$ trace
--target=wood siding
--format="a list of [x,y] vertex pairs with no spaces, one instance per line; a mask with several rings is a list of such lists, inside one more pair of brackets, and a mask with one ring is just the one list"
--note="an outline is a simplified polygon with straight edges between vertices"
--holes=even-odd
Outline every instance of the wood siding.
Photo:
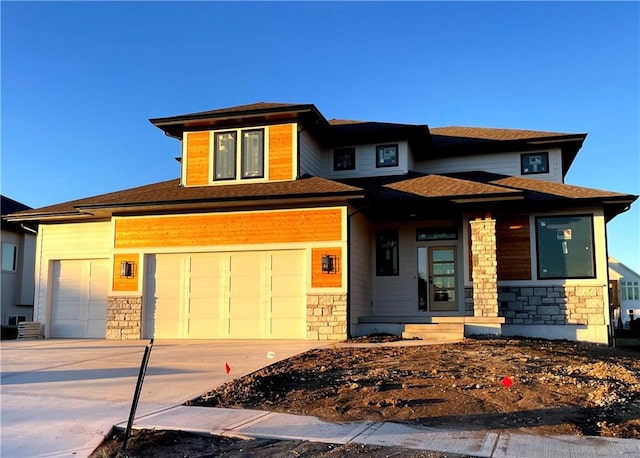
[[186,134],[186,140],[187,144],[186,149],[186,186],[194,186],[205,185],[209,183],[210,169],[209,159],[210,157],[210,133],[207,131],[203,132],[191,132]]
[[270,126],[269,131],[269,180],[290,180],[294,178],[293,171],[293,155],[296,153],[293,150],[293,134],[295,125],[291,124],[278,125]]
[[497,272],[498,280],[531,280],[531,260],[529,215],[518,216],[498,216],[496,221],[497,265]]
[[[341,248],[337,247],[332,248],[316,248],[312,249],[312,287],[341,287],[342,285],[343,257]],[[322,272],[321,266],[322,262],[322,257],[324,254],[335,256],[335,272],[329,273]]]
[[[113,279],[112,288],[114,292],[133,291],[138,291],[138,280],[140,276],[139,270],[140,266],[139,254],[114,254],[113,271]],[[122,278],[120,275],[120,267],[122,261],[129,261],[134,263],[133,278]]]
[[314,176],[323,176],[325,172],[326,167],[323,167],[326,161],[322,149],[315,139],[306,131],[299,132],[300,164],[300,175],[308,174]]
[[[361,213],[356,213],[351,217],[351,221],[349,238],[351,246],[349,253],[350,259],[350,271],[349,286],[351,301],[351,307],[350,307],[352,331],[353,332],[360,316],[368,316],[373,314],[372,305],[373,294],[372,287],[372,281],[374,274],[373,262],[375,258],[374,241],[373,233],[374,229],[365,216]],[[352,208],[350,212],[356,212]]]
[[222,245],[301,242],[318,241],[333,241],[342,239],[342,228],[341,209],[319,209],[313,210],[221,214],[188,215],[157,217],[124,218],[115,220],[115,248],[122,248]]
[[[408,144],[406,141],[391,141],[374,144],[365,144],[353,145],[355,148],[355,160],[356,164],[354,170],[336,171],[333,170],[333,149],[329,150],[325,157],[325,163],[328,170],[327,178],[354,178],[404,174],[409,171]],[[376,154],[376,146],[385,144],[398,144],[398,165],[389,167],[377,167]]]

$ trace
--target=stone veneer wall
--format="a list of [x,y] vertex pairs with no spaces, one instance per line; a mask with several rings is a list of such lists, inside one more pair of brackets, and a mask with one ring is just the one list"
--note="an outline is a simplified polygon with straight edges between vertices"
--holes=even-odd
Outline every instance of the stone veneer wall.
[[347,336],[346,294],[307,294],[307,340],[344,340]]
[[605,325],[603,287],[584,286],[510,287],[499,287],[500,315],[505,317],[505,324],[529,324],[564,325],[568,324],[595,325]]
[[469,221],[471,233],[472,274],[473,290],[473,308],[474,316],[489,317],[496,317],[498,312],[497,271],[496,242],[496,220],[487,218],[485,219],[478,219]]
[[136,296],[114,296],[108,297],[107,306],[106,339],[115,339],[119,340],[134,339],[141,339],[141,333],[142,297]]

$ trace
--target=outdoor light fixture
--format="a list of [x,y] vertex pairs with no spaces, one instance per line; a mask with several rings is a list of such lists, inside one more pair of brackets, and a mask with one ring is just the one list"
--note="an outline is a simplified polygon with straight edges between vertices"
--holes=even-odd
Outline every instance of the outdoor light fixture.
[[335,273],[336,271],[336,256],[332,255],[324,254],[326,255],[322,255],[322,273]]
[[135,276],[135,263],[132,261],[123,261],[121,262],[120,271],[120,277],[123,278],[134,278]]

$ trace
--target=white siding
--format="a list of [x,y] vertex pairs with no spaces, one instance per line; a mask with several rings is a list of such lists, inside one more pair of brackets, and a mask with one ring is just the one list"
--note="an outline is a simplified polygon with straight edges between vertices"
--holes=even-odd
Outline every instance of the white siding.
[[[394,141],[375,144],[353,145],[356,149],[356,170],[338,171],[333,171],[333,150],[329,151],[325,157],[326,166],[329,171],[327,175],[330,178],[351,178],[405,174],[409,171],[408,145],[407,141],[395,142]],[[389,144],[395,144],[398,143],[398,166],[388,167],[376,167],[376,145]]]
[[[350,282],[349,280],[351,314],[350,318],[352,331],[353,332],[360,316],[368,316],[373,314],[372,303],[372,288],[374,264],[374,246],[373,229],[365,217],[361,214],[355,214],[351,219],[350,250]],[[351,208],[351,212],[356,211]]]
[[36,287],[34,315],[34,320],[47,324],[48,312],[47,308],[50,304],[49,280],[52,274],[52,261],[67,259],[105,259],[110,257],[110,250],[113,245],[112,226],[110,222],[86,222],[88,223],[44,224],[39,225],[38,241],[36,251]]
[[299,133],[300,165],[300,175],[308,174],[314,176],[324,176],[324,162],[322,150],[316,141],[312,138],[308,132],[303,131]]
[[[378,316],[408,316],[415,315],[417,311],[417,291],[416,268],[415,229],[406,227],[399,229],[399,276],[374,276],[373,289],[373,315]],[[372,258],[375,265],[375,252]]]
[[[422,160],[415,164],[415,170],[424,173],[435,173],[433,174],[473,171],[483,171],[512,176],[519,176],[521,171],[521,163],[520,152],[514,152],[510,153],[501,153],[463,156],[458,156],[450,158]],[[549,173],[523,175],[527,178],[557,182],[562,183],[562,158],[560,149],[554,149],[550,150],[544,150],[549,152]]]

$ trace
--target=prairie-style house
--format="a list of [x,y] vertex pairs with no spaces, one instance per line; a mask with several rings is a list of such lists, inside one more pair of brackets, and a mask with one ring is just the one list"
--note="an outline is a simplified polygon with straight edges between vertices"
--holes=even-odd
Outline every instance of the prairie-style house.
[[174,141],[180,156],[180,178],[13,214],[13,221],[38,222],[35,313],[46,337],[213,339],[295,339],[330,340],[382,332],[429,338],[429,331],[441,329],[463,334],[525,335],[607,343],[610,329],[606,237],[606,222],[628,209],[637,196],[564,184],[564,178],[587,134],[470,127],[441,127],[328,119],[312,104],[259,103],[149,120]]

